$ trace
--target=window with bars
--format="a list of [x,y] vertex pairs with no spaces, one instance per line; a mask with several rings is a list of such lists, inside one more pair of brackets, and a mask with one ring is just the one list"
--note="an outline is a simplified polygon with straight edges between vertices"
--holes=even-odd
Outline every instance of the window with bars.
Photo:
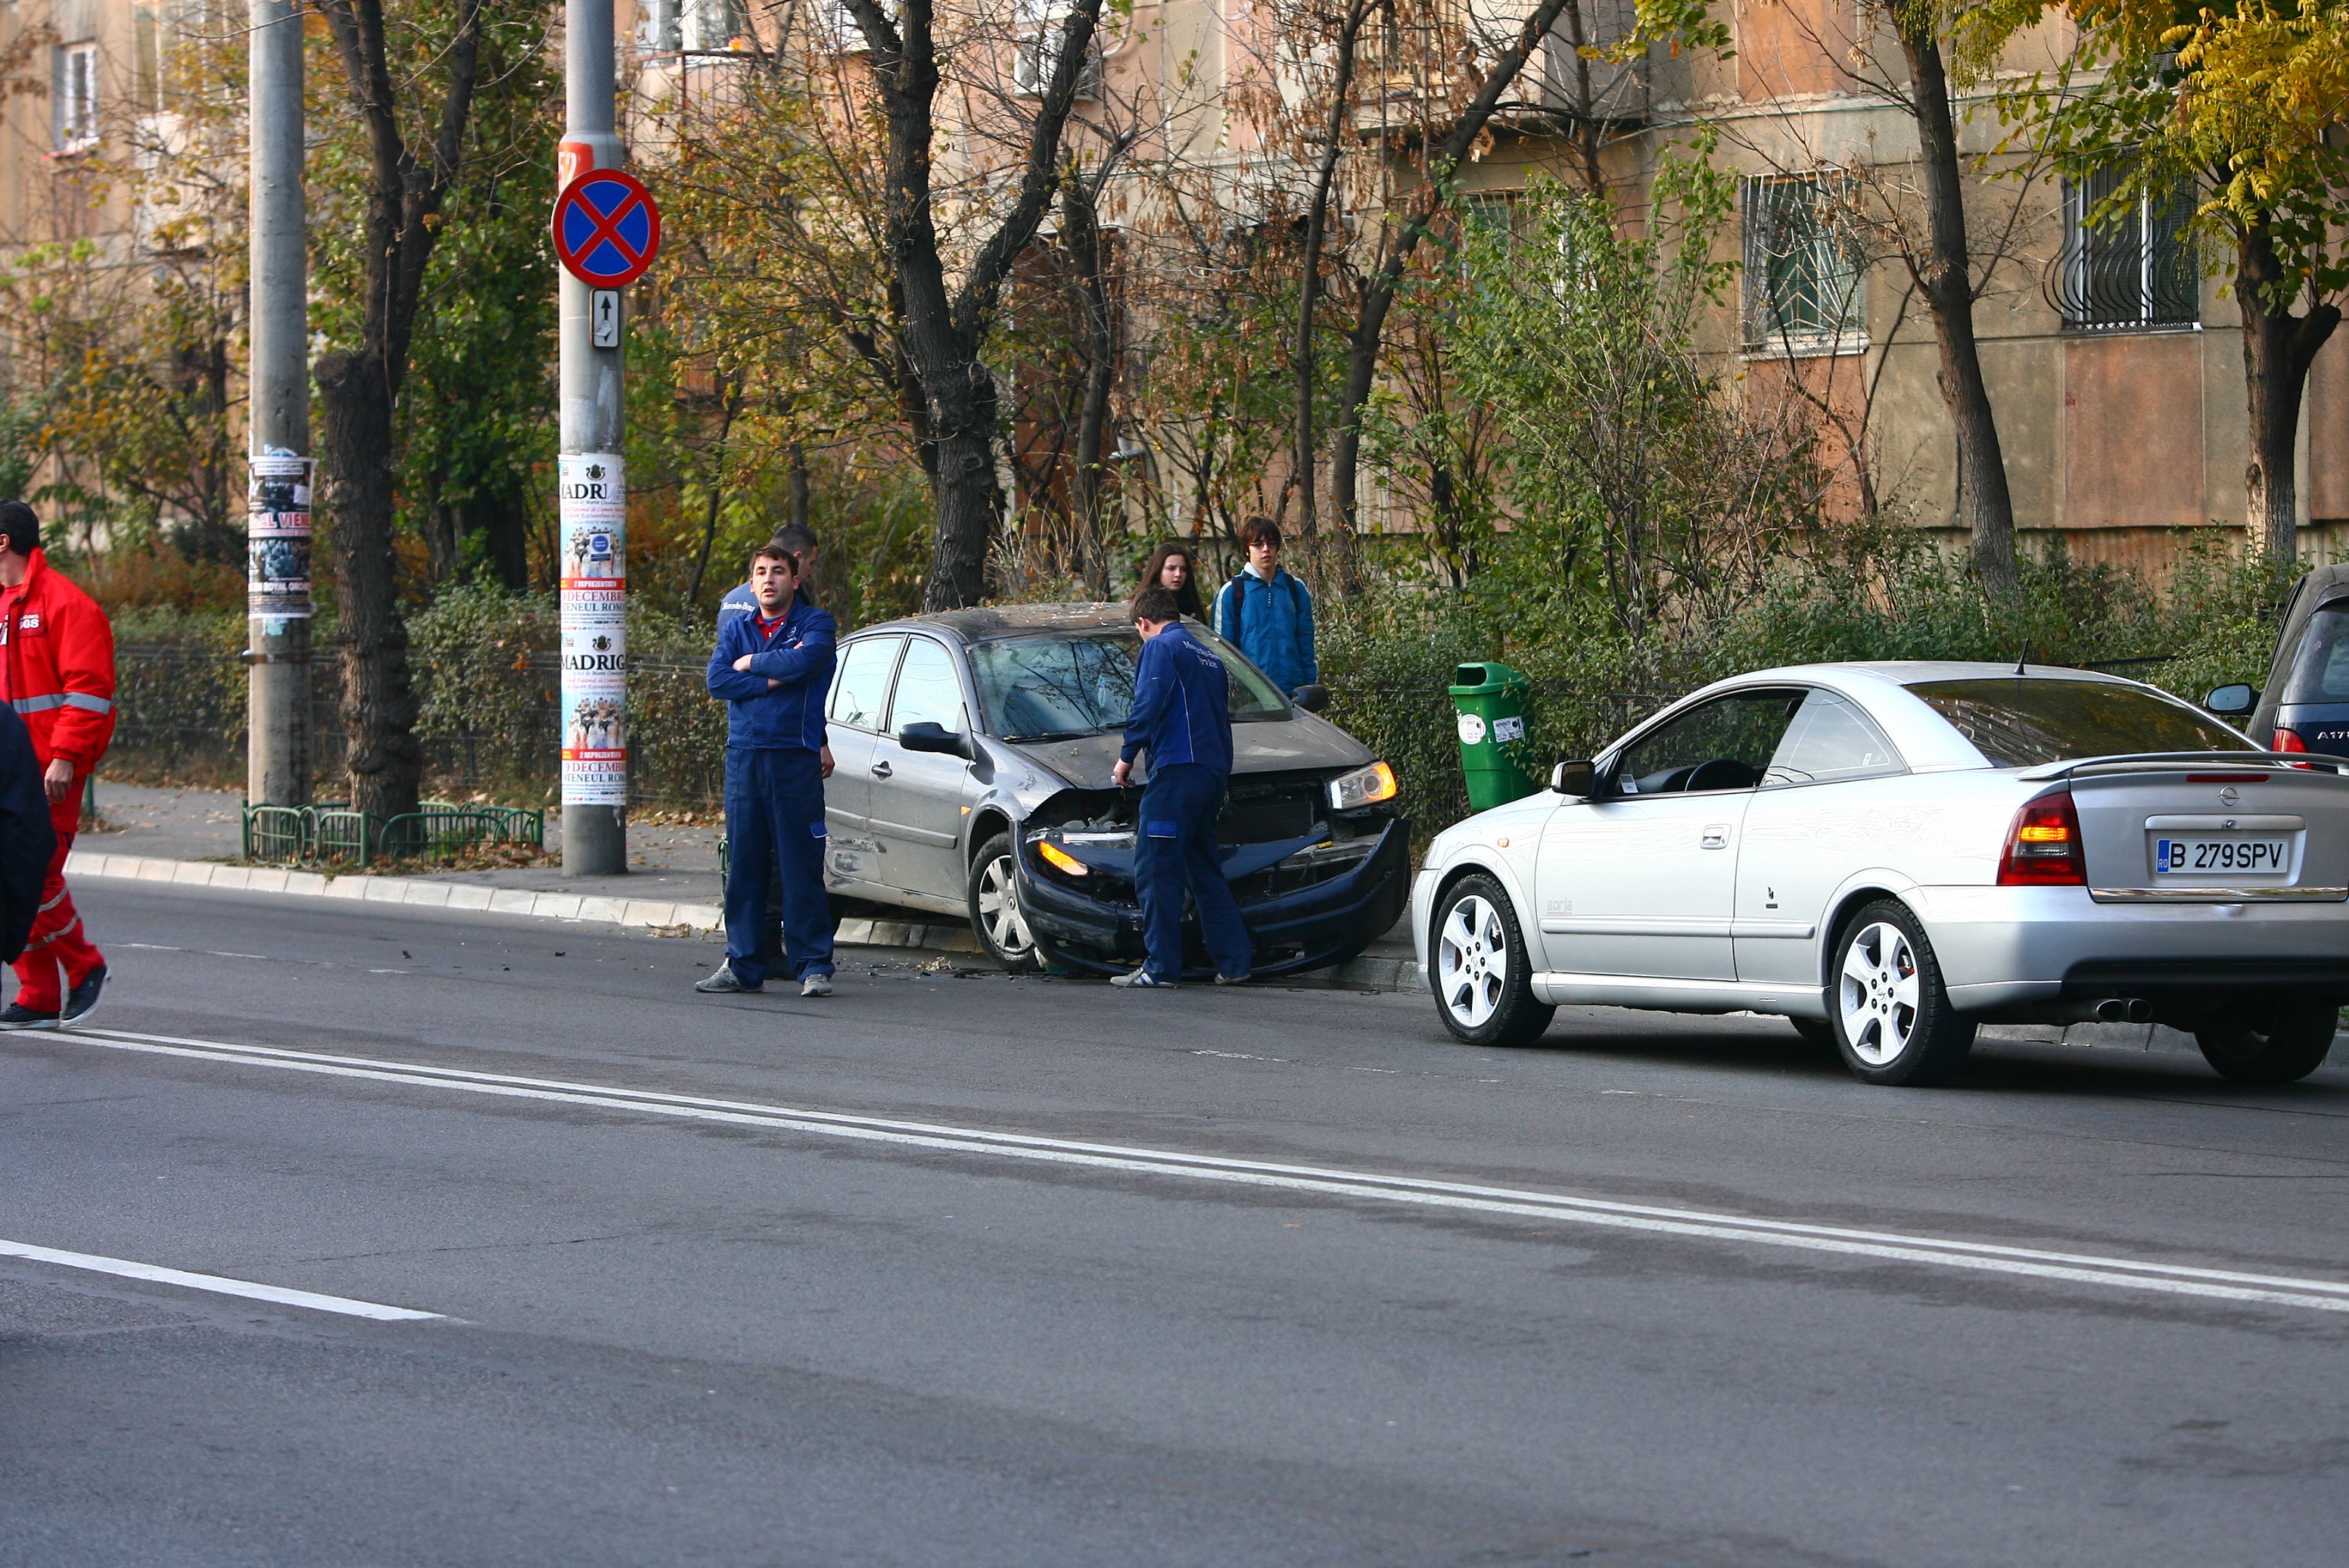
[[1862,258],[1849,221],[1854,191],[1849,176],[1828,174],[1745,180],[1742,192],[1745,293],[1745,335],[1747,349],[1759,352],[1849,346],[1865,330]]
[[2191,326],[2199,324],[2199,270],[2188,228],[2196,204],[2191,188],[2147,192],[2116,201],[2130,171],[2119,165],[2064,184],[2064,246],[2051,277],[2053,297],[2069,330],[2085,332]]

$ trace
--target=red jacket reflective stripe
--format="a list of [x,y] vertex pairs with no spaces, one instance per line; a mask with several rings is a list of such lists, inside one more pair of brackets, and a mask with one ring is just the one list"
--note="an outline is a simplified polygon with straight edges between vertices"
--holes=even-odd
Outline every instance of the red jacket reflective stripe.
[[73,762],[78,775],[92,771],[106,751],[115,727],[116,679],[112,630],[103,612],[83,591],[47,566],[44,551],[34,550],[26,581],[15,588],[0,590],[0,695],[24,717],[43,766],[60,757]]

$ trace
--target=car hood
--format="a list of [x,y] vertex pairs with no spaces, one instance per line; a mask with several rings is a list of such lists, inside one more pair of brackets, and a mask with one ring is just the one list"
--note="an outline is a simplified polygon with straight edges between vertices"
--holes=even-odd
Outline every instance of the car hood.
[[[1375,759],[1371,752],[1345,732],[1315,716],[1299,710],[1284,720],[1236,723],[1233,727],[1236,775],[1361,767]],[[1110,732],[1077,739],[1011,745],[1009,748],[1079,789],[1112,789],[1111,774],[1122,745],[1122,733]]]

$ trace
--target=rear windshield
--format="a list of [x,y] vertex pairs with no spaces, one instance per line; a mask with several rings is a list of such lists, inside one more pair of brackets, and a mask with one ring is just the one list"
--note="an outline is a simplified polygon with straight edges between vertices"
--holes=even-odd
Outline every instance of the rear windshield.
[[2324,605],[2311,616],[2282,700],[2285,704],[2349,704],[2349,600]]
[[2137,687],[2080,680],[1996,677],[1921,683],[1908,687],[1972,742],[1993,767],[2028,767],[2095,757],[2152,752],[2257,749],[2237,731],[2182,703]]
[[[972,672],[993,734],[1009,740],[1035,740],[1075,738],[1123,727],[1130,712],[1140,639],[1133,632],[1110,632],[1079,635],[1058,634],[1000,639],[975,645],[969,652]],[[1235,721],[1287,717],[1288,706],[1270,682],[1222,641],[1195,624],[1185,628],[1223,659],[1229,676],[1229,708]]]

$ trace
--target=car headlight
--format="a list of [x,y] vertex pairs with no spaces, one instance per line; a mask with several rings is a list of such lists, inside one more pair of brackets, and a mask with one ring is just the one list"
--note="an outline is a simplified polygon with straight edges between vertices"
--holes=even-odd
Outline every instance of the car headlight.
[[1381,759],[1331,780],[1328,787],[1332,809],[1343,811],[1393,799],[1400,791],[1392,769]]

